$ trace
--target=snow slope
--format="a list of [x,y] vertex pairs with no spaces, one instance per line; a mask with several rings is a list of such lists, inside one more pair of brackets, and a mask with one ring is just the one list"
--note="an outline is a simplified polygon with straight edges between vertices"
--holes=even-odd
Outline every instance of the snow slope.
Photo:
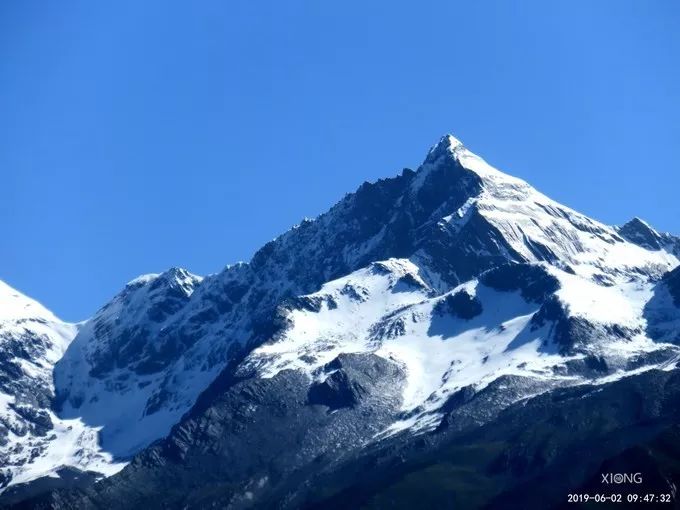
[[[342,353],[370,352],[403,365],[408,376],[403,396],[403,420],[394,423],[388,432],[410,428],[418,429],[435,427],[443,417],[439,411],[449,396],[468,386],[478,391],[502,376],[512,375],[544,381],[544,390],[555,387],[613,380],[643,370],[672,367],[668,362],[680,356],[680,348],[672,343],[654,341],[646,332],[645,306],[652,297],[654,284],[631,282],[615,286],[605,286],[590,279],[543,264],[536,266],[556,281],[556,290],[550,294],[563,310],[565,320],[585,320],[598,335],[573,352],[562,352],[554,335],[557,318],[543,322],[539,320],[548,296],[539,302],[522,296],[521,290],[498,290],[484,283],[486,275],[456,287],[444,295],[434,296],[422,280],[418,266],[405,259],[389,259],[324,285],[320,291],[305,297],[315,307],[303,306],[289,311],[287,330],[274,341],[256,348],[241,365],[242,374],[254,373],[259,377],[270,378],[287,369],[304,371],[312,381],[318,378],[322,368]],[[469,314],[447,310],[447,299],[463,295],[467,301],[476,303]],[[576,365],[586,359],[599,359],[605,368],[594,373]],[[615,326],[627,330],[626,334],[607,333],[606,328]]]
[[87,427],[79,420],[64,420],[55,415],[51,408],[54,391],[52,375],[54,365],[62,356],[78,330],[79,325],[64,323],[41,305],[0,281],[0,439],[0,488],[46,476],[56,476],[55,471],[63,465],[96,471],[109,476],[121,467],[111,463],[112,457],[99,448],[96,431]]
[[640,273],[658,277],[679,264],[676,255],[662,248],[654,249],[625,240],[616,228],[604,225],[550,199],[520,179],[505,174],[488,165],[484,160],[469,151],[455,138],[446,135],[431,151],[422,170],[422,177],[414,182],[415,187],[432,171],[451,161],[455,161],[466,170],[478,176],[482,182],[482,191],[476,196],[471,198],[460,208],[451,214],[444,216],[441,221],[442,227],[459,231],[474,214],[480,215],[499,231],[502,237],[520,261],[530,262],[545,261],[559,265],[570,265],[578,273],[587,277],[599,277],[607,280],[611,279],[635,277]]

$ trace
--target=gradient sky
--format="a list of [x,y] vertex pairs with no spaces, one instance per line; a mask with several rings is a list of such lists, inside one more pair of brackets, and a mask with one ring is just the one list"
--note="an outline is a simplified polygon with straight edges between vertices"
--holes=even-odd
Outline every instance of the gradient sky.
[[259,246],[307,216],[314,217],[364,181],[394,175],[404,167],[416,167],[439,136],[449,131],[495,166],[523,178],[553,198],[605,222],[618,224],[637,214],[660,229],[680,233],[680,2],[669,0],[403,2],[243,1],[176,2],[164,0],[97,2],[7,0],[0,4],[0,279],[39,300],[68,321],[87,318],[134,276],[179,265],[199,274],[215,273],[228,263],[248,259]]

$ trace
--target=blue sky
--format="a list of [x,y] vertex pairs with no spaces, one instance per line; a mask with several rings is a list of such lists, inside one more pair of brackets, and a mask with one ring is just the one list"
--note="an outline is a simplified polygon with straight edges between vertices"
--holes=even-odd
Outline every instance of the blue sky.
[[416,167],[439,136],[449,131],[494,165],[529,181],[551,197],[608,223],[620,223],[637,214],[660,229],[680,233],[678,186],[680,182],[680,2],[669,1],[378,2],[128,1],[106,2],[40,2],[12,0],[0,3],[0,278],[72,321],[86,318],[134,276],[178,265],[200,274],[216,272],[228,263],[248,259],[259,246],[307,216],[316,216],[364,181],[397,174],[404,166]]

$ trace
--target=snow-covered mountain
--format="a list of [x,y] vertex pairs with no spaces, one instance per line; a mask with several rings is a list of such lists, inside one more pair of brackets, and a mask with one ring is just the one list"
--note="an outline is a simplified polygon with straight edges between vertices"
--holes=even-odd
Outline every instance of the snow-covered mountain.
[[[61,416],[81,420],[90,427],[98,429],[102,447],[117,458],[127,458],[154,440],[165,435],[193,401],[189,399],[183,406],[175,404],[157,405],[163,397],[162,385],[168,374],[162,370],[181,350],[182,346],[166,340],[167,327],[177,313],[184,308],[201,279],[182,269],[174,268],[162,274],[144,275],[128,283],[124,289],[84,324],[55,369],[55,382],[57,390],[57,406]],[[191,395],[195,399],[202,386],[195,389]]]
[[[480,391],[498,378],[511,375],[523,379],[525,388],[516,388],[516,400],[556,387],[608,381],[653,368],[673,368],[680,357],[678,323],[667,325],[665,330],[671,334],[662,339],[647,330],[648,304],[658,287],[636,280],[608,286],[546,264],[502,266],[488,271],[442,295],[435,294],[422,280],[419,268],[406,259],[389,259],[326,284],[320,291],[305,297],[302,306],[292,309],[287,316],[288,327],[275,341],[256,348],[242,363],[239,373],[269,378],[286,369],[304,371],[312,381],[322,380],[329,375],[322,369],[342,353],[372,353],[399,364],[407,375],[403,390],[402,415],[384,433],[407,429],[435,428],[441,424],[447,399],[464,388]],[[677,321],[680,317],[677,310],[668,306],[664,309]]]
[[[602,385],[653,370],[674,371],[680,356],[679,238],[657,232],[638,218],[618,228],[605,225],[551,200],[525,182],[494,169],[450,135],[439,140],[416,171],[404,170],[399,176],[363,185],[316,219],[307,220],[261,248],[250,262],[230,266],[203,279],[179,268],[133,280],[49,358],[42,377],[49,390],[41,408],[57,423],[75,423],[99,439],[87,447],[92,462],[40,452],[25,462],[24,473],[46,473],[65,464],[110,475],[141,451],[127,469],[90,489],[86,500],[114,508],[121,501],[149,504],[155,492],[168,492],[170,478],[180,492],[166,495],[172,504],[188,503],[213,479],[231,481],[212,501],[238,508],[261,504],[283,495],[293,508],[305,487],[290,493],[291,473],[305,473],[321,456],[329,466],[374,445],[482,425],[512,404],[561,388]],[[53,365],[56,397],[52,399],[50,376]],[[76,493],[64,506],[84,503]],[[27,481],[29,475],[16,475],[8,482]],[[41,444],[69,444],[58,438]]]
[[53,412],[52,403],[54,396],[53,369],[56,362],[62,357],[78,330],[79,325],[64,323],[37,302],[28,298],[0,281],[0,487],[26,482],[45,476],[58,477],[64,468],[75,468],[111,474],[119,469],[109,453],[100,450],[96,431],[88,427],[78,419],[62,419]]

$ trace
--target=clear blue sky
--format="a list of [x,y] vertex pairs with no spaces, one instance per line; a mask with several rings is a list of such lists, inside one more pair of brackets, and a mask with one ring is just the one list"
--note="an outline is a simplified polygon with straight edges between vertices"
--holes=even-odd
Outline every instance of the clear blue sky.
[[50,2],[10,0],[0,2],[0,278],[47,305],[66,320],[85,319],[134,276],[179,265],[202,275],[220,270],[225,264],[248,259],[259,246],[307,216],[315,216],[364,181],[389,176],[420,163],[428,147],[448,131],[493,164],[527,180],[552,197],[608,223],[620,223],[637,214],[660,229],[680,233],[680,3],[673,0],[417,2],[231,1],[174,2],[170,1]]

